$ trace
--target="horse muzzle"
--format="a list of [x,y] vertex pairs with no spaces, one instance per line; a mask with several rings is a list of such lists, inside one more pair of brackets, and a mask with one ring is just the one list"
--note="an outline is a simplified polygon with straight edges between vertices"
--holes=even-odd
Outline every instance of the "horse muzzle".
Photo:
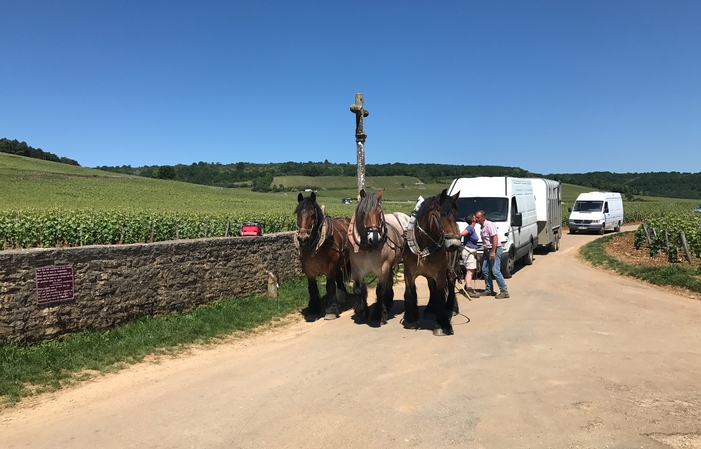
[[368,245],[371,249],[375,249],[379,246],[381,239],[381,235],[379,231],[377,230],[372,230],[367,233],[367,239]]
[[462,246],[461,242],[459,238],[450,238],[446,237],[443,244],[444,249],[448,252],[452,252],[456,251]]

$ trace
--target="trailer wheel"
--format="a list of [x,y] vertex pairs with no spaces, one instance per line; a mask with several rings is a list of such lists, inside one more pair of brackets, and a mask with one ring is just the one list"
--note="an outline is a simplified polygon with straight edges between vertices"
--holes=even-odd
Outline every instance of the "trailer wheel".
[[550,243],[550,247],[549,250],[553,252],[555,252],[559,250],[559,246],[560,236],[561,235],[557,234],[554,241]]

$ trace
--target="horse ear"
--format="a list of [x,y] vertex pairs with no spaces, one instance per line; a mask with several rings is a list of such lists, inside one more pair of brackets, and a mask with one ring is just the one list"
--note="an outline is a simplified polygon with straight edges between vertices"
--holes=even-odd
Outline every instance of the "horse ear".
[[363,199],[366,197],[366,193],[364,189],[361,189],[359,193],[360,198]]
[[459,197],[460,191],[457,192],[457,193],[451,196],[456,202]]
[[316,201],[316,196],[314,192],[312,192],[310,196],[312,200],[312,201]]
[[376,194],[376,197],[379,202],[381,200],[385,189],[382,189],[381,191]]
[[302,202],[303,200],[303,196],[301,192],[298,195],[298,202]]
[[443,189],[442,193],[441,191],[439,202],[442,203],[445,199],[447,195],[447,189]]

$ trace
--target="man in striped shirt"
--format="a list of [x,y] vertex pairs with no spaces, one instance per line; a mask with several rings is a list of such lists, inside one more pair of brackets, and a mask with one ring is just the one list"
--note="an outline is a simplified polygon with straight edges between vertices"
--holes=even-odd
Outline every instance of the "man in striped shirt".
[[481,210],[475,214],[476,221],[481,225],[480,231],[483,247],[483,264],[482,268],[485,281],[485,295],[495,295],[493,285],[493,280],[495,279],[500,290],[500,294],[496,294],[496,299],[502,299],[509,298],[508,290],[504,279],[500,269],[503,250],[498,234],[498,229],[494,223],[486,219],[485,211]]

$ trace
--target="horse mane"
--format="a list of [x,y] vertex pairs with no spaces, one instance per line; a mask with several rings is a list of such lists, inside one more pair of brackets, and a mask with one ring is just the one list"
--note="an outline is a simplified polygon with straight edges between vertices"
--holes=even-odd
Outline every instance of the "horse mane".
[[434,208],[438,210],[441,216],[445,216],[450,213],[452,209],[457,207],[456,200],[449,196],[446,193],[442,203],[440,203],[440,199],[443,194],[440,194],[424,200],[417,213],[417,219],[428,215]]

